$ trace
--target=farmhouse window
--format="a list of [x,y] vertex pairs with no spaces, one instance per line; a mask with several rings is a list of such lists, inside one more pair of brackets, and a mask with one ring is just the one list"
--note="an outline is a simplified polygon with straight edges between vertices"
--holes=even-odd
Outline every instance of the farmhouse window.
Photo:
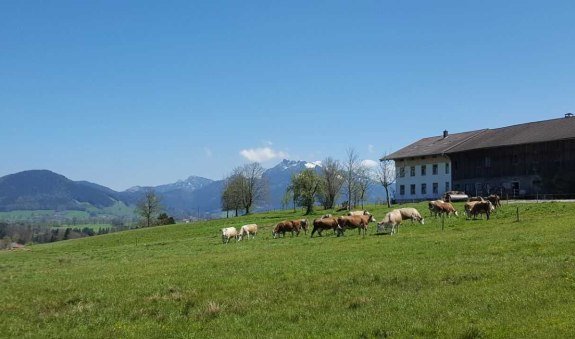
[[432,187],[433,193],[434,194],[438,194],[438,183],[433,183]]
[[404,176],[405,178],[405,167],[400,167],[399,170],[399,176],[403,178]]
[[416,186],[415,184],[411,184],[410,187],[410,193],[411,195],[415,195],[416,193]]
[[445,174],[449,174],[450,169],[449,168],[449,163],[446,163],[445,166]]
[[446,192],[450,190],[450,184],[449,182],[445,182],[445,190]]
[[490,166],[491,168],[491,158],[487,156],[485,158],[485,167],[489,168]]
[[433,175],[437,175],[438,173],[438,164],[433,164],[432,169],[432,173]]
[[421,165],[421,176],[425,176],[426,174],[426,165]]
[[423,195],[427,194],[426,191],[426,184],[424,183],[422,184],[421,185],[421,194]]
[[400,185],[400,195],[403,195],[401,196],[405,195],[405,185]]
[[415,176],[415,166],[411,166],[410,169],[410,175],[411,177]]

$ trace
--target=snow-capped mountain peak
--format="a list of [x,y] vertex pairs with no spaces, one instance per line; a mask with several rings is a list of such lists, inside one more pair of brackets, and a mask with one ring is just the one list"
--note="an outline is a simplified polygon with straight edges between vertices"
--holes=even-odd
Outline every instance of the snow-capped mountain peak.
[[298,166],[300,163],[299,161],[284,159],[283,159],[281,163],[276,166],[276,167],[278,166],[282,168],[284,170]]
[[322,162],[320,161],[315,161],[313,162],[307,162],[305,163],[305,167],[311,169],[318,167],[321,167]]

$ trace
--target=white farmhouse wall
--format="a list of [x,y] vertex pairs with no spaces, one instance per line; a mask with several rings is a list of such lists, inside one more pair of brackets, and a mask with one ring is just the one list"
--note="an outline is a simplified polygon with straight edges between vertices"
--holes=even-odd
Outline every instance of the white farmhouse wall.
[[[439,155],[434,157],[430,156],[404,159],[395,161],[396,171],[397,175],[395,196],[397,201],[424,200],[430,200],[440,198],[446,191],[446,182],[448,186],[447,190],[451,190],[451,186],[452,182],[451,177],[452,166],[448,157]],[[437,193],[433,193],[433,185],[436,182],[438,186]],[[426,173],[422,176],[421,168],[424,164],[426,167]],[[433,174],[433,165],[437,163],[437,174]],[[422,194],[422,184],[426,184],[426,193]],[[415,167],[415,175],[411,176],[411,166]],[[411,194],[411,185],[415,185],[415,194]],[[404,169],[404,173],[403,177],[400,175],[402,166]],[[404,187],[403,195],[401,189],[402,184]],[[446,165],[448,168],[448,173],[446,173]]]

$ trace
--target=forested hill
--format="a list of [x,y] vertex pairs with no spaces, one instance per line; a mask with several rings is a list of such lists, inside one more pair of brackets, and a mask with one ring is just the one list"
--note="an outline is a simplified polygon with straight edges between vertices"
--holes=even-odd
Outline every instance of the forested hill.
[[114,204],[118,199],[114,191],[99,185],[94,184],[87,182],[76,182],[69,179],[62,175],[46,170],[31,170],[5,176],[0,179],[0,211],[25,210],[81,210],[85,208],[85,204],[89,204],[98,208],[108,207]]

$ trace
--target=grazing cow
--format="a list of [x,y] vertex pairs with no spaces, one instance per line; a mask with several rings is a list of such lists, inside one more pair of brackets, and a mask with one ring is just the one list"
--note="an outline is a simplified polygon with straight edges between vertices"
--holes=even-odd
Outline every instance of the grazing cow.
[[290,232],[294,237],[294,232],[298,237],[302,227],[306,232],[307,228],[307,220],[303,219],[301,220],[296,220],[294,221],[290,220],[286,220],[282,221],[277,224],[272,232],[273,238],[279,237],[281,233],[281,235],[285,237],[285,233]]
[[484,199],[482,197],[478,196],[476,197],[472,197],[468,199],[468,202],[477,202],[484,201]]
[[246,224],[248,225],[244,225],[240,228],[238,241],[241,241],[244,235],[246,235],[248,239],[250,239],[250,235],[252,235],[252,238],[256,236],[258,229],[258,228],[257,224]]
[[428,203],[431,214],[435,214],[437,218],[437,214],[442,215],[444,212],[449,218],[450,214],[453,214],[458,217],[458,213],[455,209],[451,203],[443,202],[439,200],[436,200]]
[[473,215],[473,218],[476,219],[477,214],[486,214],[486,217],[488,221],[490,217],[490,213],[495,209],[493,205],[490,201],[484,201],[480,202],[476,202],[472,207],[469,214]]
[[401,223],[403,219],[402,215],[400,211],[396,209],[397,210],[391,210],[393,211],[387,213],[384,218],[381,222],[377,224],[377,231],[378,233],[387,231],[386,230],[386,229],[391,228],[390,234],[392,235],[395,234],[398,227]]
[[359,234],[363,232],[363,236],[365,236],[367,231],[369,222],[376,221],[371,214],[369,215],[362,215],[342,216],[337,218],[338,229],[342,235],[347,228],[353,229],[358,228]]
[[297,230],[298,235],[300,231],[302,229],[304,230],[304,234],[307,234],[308,224],[308,220],[306,219],[300,219],[298,220],[292,220],[292,222],[294,226]]
[[430,211],[430,216],[434,216],[437,217],[437,214],[441,212],[440,211],[437,207],[438,204],[444,203],[444,201],[442,200],[436,200],[428,202],[428,208]]
[[500,197],[498,195],[494,194],[487,196],[486,200],[490,201],[493,205],[495,209],[496,208],[501,207]]
[[362,210],[364,211],[351,211],[347,213],[347,216],[362,215],[371,215],[371,213],[366,210]]
[[399,208],[401,209],[397,209],[400,213],[402,217],[403,220],[410,219],[412,220],[412,224],[414,220],[418,221],[420,224],[424,224],[424,219],[418,211],[414,208]]
[[471,218],[471,209],[472,209],[474,205],[478,203],[478,201],[472,201],[470,202],[466,202],[464,206],[465,214],[466,212],[467,219]]
[[333,218],[334,217],[331,217],[327,218],[319,218],[314,220],[313,223],[313,229],[311,235],[312,238],[314,234],[317,230],[319,236],[322,236],[322,232],[325,230],[331,229],[332,230],[339,235],[338,224],[337,219]]
[[294,226],[292,222],[288,220],[284,220],[276,224],[275,228],[272,230],[272,234],[273,238],[279,237],[281,235],[285,237],[285,232],[290,232],[293,238],[294,230]]
[[226,227],[228,228],[223,228],[221,229],[222,235],[222,242],[227,244],[231,238],[233,238],[237,239],[238,235],[238,232],[236,228],[234,227]]

